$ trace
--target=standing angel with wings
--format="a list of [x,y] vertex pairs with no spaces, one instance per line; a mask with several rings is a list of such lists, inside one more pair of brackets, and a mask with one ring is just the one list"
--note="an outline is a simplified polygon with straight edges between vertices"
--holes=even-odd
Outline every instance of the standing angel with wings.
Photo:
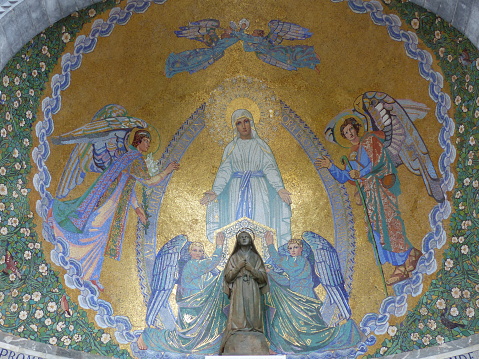
[[316,53],[313,46],[300,45],[286,46],[281,46],[282,40],[303,40],[311,37],[312,33],[307,29],[297,24],[275,20],[271,20],[268,24],[270,31],[265,37],[264,30],[258,29],[254,30],[251,34],[247,34],[241,31],[233,32],[233,35],[244,41],[244,50],[248,52],[255,52],[256,56],[262,61],[268,64],[287,70],[296,70],[304,67],[314,69],[319,72],[318,66],[320,62],[319,56]]
[[[146,224],[147,220],[146,214],[138,202],[134,187],[137,181],[146,186],[157,186],[167,175],[179,168],[179,164],[175,162],[170,163],[163,172],[150,176],[142,153],[149,151],[151,136],[147,130],[148,124],[143,120],[129,116],[124,108],[118,105],[108,105],[97,112],[90,123],[75,130],[53,139],[53,144],[76,144],[66,165],[54,199],[49,210],[49,221],[57,237],[63,238],[69,242],[70,246],[69,250],[70,258],[80,262],[82,269],[82,279],[91,281],[99,290],[104,290],[99,281],[105,255],[119,261],[120,259],[129,205],[133,207],[141,222]],[[92,185],[78,198],[62,201],[72,190],[83,182],[86,172],[96,172],[101,174]],[[130,134],[135,129],[139,129],[135,134],[131,145],[128,144]]]
[[[355,101],[355,110],[340,114],[328,124],[325,133],[328,140],[340,144],[339,136],[351,143],[349,159],[346,169],[340,169],[329,158],[323,157],[316,160],[314,164],[320,168],[327,168],[333,177],[341,183],[357,181],[364,199],[367,217],[370,224],[370,239],[375,242],[381,264],[388,262],[396,267],[385,284],[391,285],[407,279],[415,269],[422,254],[420,250],[413,247],[406,235],[405,227],[399,208],[398,197],[401,192],[396,167],[403,164],[413,173],[422,176],[429,194],[438,202],[444,201],[444,194],[427,149],[423,141],[412,122],[414,118],[424,118],[427,109],[424,105],[404,100],[397,101],[387,94],[379,92],[366,92]],[[362,131],[363,123],[367,126],[366,132]]]

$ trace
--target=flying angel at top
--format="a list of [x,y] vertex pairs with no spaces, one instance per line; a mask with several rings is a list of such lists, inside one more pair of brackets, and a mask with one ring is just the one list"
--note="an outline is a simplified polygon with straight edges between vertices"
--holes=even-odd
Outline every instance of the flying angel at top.
[[254,52],[260,60],[268,64],[287,70],[295,70],[304,67],[318,70],[319,58],[315,52],[313,46],[300,45],[288,46],[281,46],[282,40],[304,40],[309,38],[313,35],[309,30],[296,24],[272,19],[268,24],[270,31],[265,37],[263,30],[254,30],[251,35],[244,32],[249,26],[249,20],[243,19],[237,25],[232,21],[229,27],[222,29],[218,20],[212,19],[195,21],[175,32],[177,37],[183,37],[202,42],[209,47],[189,50],[178,53],[171,53],[166,61],[165,72],[169,78],[178,73],[183,72],[195,73],[200,70],[205,69],[224,56],[225,50],[240,40],[244,42],[243,47],[246,52]]

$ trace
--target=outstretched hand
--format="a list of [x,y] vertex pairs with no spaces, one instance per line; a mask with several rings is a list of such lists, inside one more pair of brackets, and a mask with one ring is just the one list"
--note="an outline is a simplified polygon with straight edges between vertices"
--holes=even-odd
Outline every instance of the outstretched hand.
[[165,170],[165,174],[168,174],[174,171],[175,170],[179,170],[180,166],[180,164],[178,162],[174,161],[170,163],[169,163]]
[[201,206],[202,205],[206,205],[213,201],[217,198],[217,194],[213,191],[206,191],[208,192],[204,192],[204,195],[200,201]]
[[278,189],[278,194],[283,201],[284,202],[289,205],[291,205],[292,201],[290,195],[291,197],[291,193],[285,189],[280,189],[279,191]]
[[144,211],[141,207],[137,207],[136,209],[135,207],[135,211],[141,222],[142,222],[145,226],[147,222],[147,218],[146,215]]
[[329,169],[332,165],[332,161],[328,158],[321,156],[323,157],[319,157],[315,160],[314,165],[319,168],[327,168]]

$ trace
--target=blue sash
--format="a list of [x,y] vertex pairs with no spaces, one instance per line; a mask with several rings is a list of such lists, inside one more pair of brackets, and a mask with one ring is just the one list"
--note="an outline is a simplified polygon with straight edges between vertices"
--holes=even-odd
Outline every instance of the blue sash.
[[253,198],[252,199],[251,177],[263,177],[265,176],[263,171],[259,170],[260,171],[246,171],[242,172],[240,171],[232,173],[232,178],[241,178],[240,186],[239,189],[238,204],[236,212],[236,220],[244,217],[253,218],[253,212],[252,204]]

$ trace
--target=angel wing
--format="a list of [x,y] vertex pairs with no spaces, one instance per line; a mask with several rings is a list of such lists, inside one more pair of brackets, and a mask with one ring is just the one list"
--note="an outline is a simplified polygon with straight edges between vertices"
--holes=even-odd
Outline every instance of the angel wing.
[[186,37],[186,38],[202,42],[211,47],[215,45],[219,38],[218,34],[216,34],[216,30],[220,27],[220,21],[213,19],[205,19],[189,23],[189,26],[180,27],[181,30],[175,31],[176,37]]
[[318,234],[308,231],[303,233],[302,238],[311,248],[315,258],[315,269],[322,285],[328,294],[332,302],[334,302],[338,307],[344,319],[350,318],[351,314],[351,310],[348,301],[349,296],[344,287],[344,281],[338,256],[334,247],[324,238]]
[[270,43],[274,45],[278,45],[284,40],[303,40],[308,38],[313,35],[309,30],[299,25],[293,23],[285,22],[278,20],[271,20],[268,24],[270,31],[266,37]]
[[86,172],[102,172],[117,158],[127,151],[129,134],[135,128],[145,128],[149,125],[143,120],[129,116],[124,108],[118,105],[108,105],[99,110],[90,123],[75,130],[52,139],[52,143],[56,145],[71,144],[77,144],[71,153],[60,180],[56,193],[56,197],[60,199],[66,197],[71,190],[83,182]]
[[168,300],[174,286],[177,282],[179,278],[180,260],[183,248],[189,239],[184,235],[178,235],[169,241],[161,248],[156,257],[154,264],[151,285],[151,295],[147,306],[146,323],[148,326],[161,327],[172,330],[175,326],[175,318],[170,308]]
[[427,148],[422,138],[413,123],[413,119],[418,118],[423,118],[429,109],[424,105],[412,101],[400,100],[396,100],[387,94],[380,92],[367,92],[357,98],[355,102],[355,110],[364,116],[368,121],[368,129],[384,131],[385,139],[384,145],[387,149],[396,167],[403,164],[415,175],[421,175],[425,184],[428,193],[438,202],[443,202],[445,198],[443,190],[441,188],[441,181],[438,177],[433,165]]

